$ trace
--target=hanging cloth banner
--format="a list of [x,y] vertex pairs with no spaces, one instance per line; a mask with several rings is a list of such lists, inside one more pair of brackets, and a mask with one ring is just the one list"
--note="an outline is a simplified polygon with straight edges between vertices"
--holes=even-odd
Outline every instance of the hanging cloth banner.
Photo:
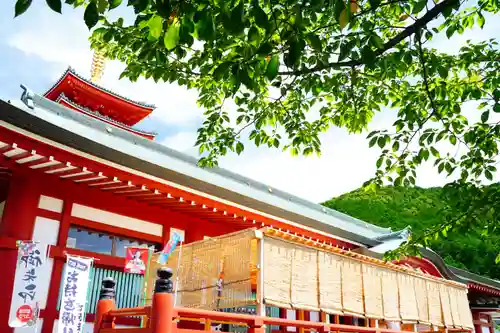
[[179,234],[174,232],[172,235],[172,237],[168,242],[165,247],[162,251],[158,258],[157,262],[163,265],[166,263],[170,255],[175,249],[181,238]]
[[94,258],[86,258],[75,256],[67,255],[67,260],[63,283],[60,315],[58,325],[58,333],[82,333],[85,320],[85,311],[87,292],[89,281],[89,277],[92,264]]
[[17,241],[18,250],[18,254],[14,285],[10,311],[9,316],[9,327],[25,327],[35,325],[38,317],[39,308],[37,290],[39,279],[39,275],[41,267],[45,262],[46,258],[47,246],[42,244],[30,241]]
[[144,275],[146,270],[146,266],[149,260],[149,248],[139,247],[126,247],[126,254],[125,261],[126,259],[125,271],[126,273],[139,274]]

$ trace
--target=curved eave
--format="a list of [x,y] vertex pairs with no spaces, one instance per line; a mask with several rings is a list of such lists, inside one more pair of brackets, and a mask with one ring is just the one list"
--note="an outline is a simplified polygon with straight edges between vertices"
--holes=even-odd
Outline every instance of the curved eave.
[[423,248],[421,249],[422,255],[436,265],[443,276],[449,279],[462,283],[470,285],[470,284],[474,284],[485,287],[493,289],[500,294],[500,281],[495,280],[461,269],[451,266],[447,265],[444,261],[438,254],[431,250]]
[[142,139],[124,130],[119,130],[108,133],[104,123],[75,112],[37,95],[32,95],[35,106],[33,110],[23,106],[17,108],[16,112],[2,113],[1,117],[6,121],[36,134],[92,155],[177,184],[204,193],[253,209],[297,223],[334,236],[360,246],[373,246],[381,243],[373,238],[390,233],[389,229],[377,227],[327,208],[274,189],[270,192],[268,186],[220,168],[209,169],[199,168],[196,159],[149,140]]
[[66,98],[61,96],[55,101],[69,108],[87,115],[90,117],[97,119],[113,126],[130,132],[131,133],[144,137],[150,140],[154,139],[156,135],[155,133],[150,133],[135,129],[127,125],[116,122],[110,120],[95,114],[91,113],[75,104]]
[[72,77],[86,85],[102,92],[112,97],[120,100],[128,104],[141,109],[147,112],[151,113],[156,107],[155,105],[141,102],[135,101],[113,92],[105,88],[86,79],[78,74],[70,67],[62,74],[62,75],[56,83],[45,93],[42,95],[45,97],[49,96],[68,76],[72,76]]

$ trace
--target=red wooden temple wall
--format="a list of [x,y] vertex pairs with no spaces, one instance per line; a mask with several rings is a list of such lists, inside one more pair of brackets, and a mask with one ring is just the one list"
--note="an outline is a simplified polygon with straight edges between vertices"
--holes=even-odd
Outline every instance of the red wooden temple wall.
[[[151,243],[165,244],[169,240],[170,228],[185,230],[185,241],[190,242],[202,239],[205,235],[211,237],[235,231],[240,227],[222,223],[218,224],[200,220],[195,217],[142,203],[89,187],[83,186],[24,169],[16,169],[13,173],[0,227],[0,256],[2,263],[0,301],[0,332],[4,333],[15,332],[7,326],[9,313],[17,254],[15,240],[42,240],[52,245],[49,252],[46,275],[48,289],[43,297],[41,316],[41,333],[51,333],[55,331],[54,322],[58,316],[57,306],[59,289],[66,253],[96,257],[95,266],[116,270],[124,270],[124,258],[83,251],[66,247],[70,225],[114,235],[127,237]],[[109,217],[118,222],[123,219],[123,228],[94,220],[105,219]],[[88,218],[77,217],[83,213],[88,214]],[[93,321],[93,315],[88,315],[86,320]]]

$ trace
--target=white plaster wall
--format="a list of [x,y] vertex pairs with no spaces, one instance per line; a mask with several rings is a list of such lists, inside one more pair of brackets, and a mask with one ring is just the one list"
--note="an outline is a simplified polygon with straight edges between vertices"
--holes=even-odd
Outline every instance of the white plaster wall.
[[[38,216],[35,219],[33,235],[32,239],[48,246],[56,245],[59,231],[60,223],[59,221]],[[41,309],[45,309],[49,290],[50,281],[54,263],[52,258],[47,258],[45,263],[39,270],[37,289],[37,293],[39,300]]]
[[319,312],[312,311],[311,313],[310,311],[310,321],[315,322],[320,322],[320,316]]
[[[286,318],[290,320],[295,320],[296,318],[296,310],[288,309],[286,311]],[[292,327],[288,326],[286,327],[286,331],[291,332],[297,332],[296,327]]]
[[38,207],[39,208],[59,213],[62,213],[63,207],[63,200],[43,195],[41,195],[39,200]]
[[159,224],[154,223],[114,213],[78,204],[73,204],[71,215],[80,218],[113,226],[133,230],[139,232],[161,237],[162,235],[163,226]]

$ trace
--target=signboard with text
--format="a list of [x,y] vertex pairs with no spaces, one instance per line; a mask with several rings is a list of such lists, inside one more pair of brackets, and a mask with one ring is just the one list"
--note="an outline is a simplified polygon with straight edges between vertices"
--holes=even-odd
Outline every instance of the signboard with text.
[[68,255],[63,282],[62,295],[58,328],[58,333],[83,333],[83,328],[85,321],[85,310],[87,293],[89,282],[89,277],[93,259]]
[[11,306],[9,316],[9,327],[25,327],[35,325],[39,311],[39,298],[37,294],[38,290],[39,276],[40,270],[46,259],[46,245],[41,244],[29,241],[28,242],[18,241],[18,254],[14,285]]

